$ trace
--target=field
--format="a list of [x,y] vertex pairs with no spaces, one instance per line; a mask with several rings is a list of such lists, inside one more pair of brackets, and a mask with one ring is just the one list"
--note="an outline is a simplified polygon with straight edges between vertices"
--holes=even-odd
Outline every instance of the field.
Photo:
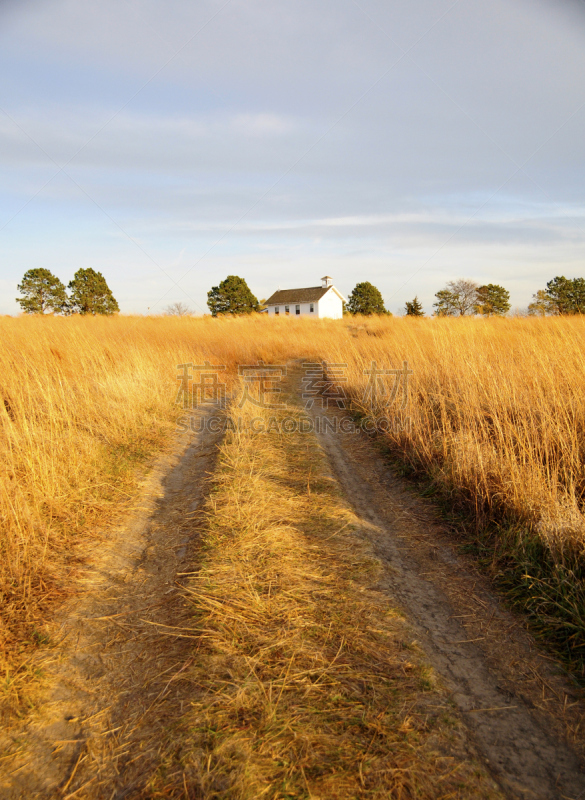
[[[24,318],[0,320],[0,518],[3,705],[14,712],[34,703],[35,649],[44,645],[45,623],[64,600],[75,595],[77,577],[83,570],[83,544],[121,517],[136,495],[138,484],[156,454],[172,448],[182,410],[177,404],[177,365],[186,363],[222,365],[228,396],[242,390],[237,365],[286,364],[307,375],[306,362],[326,362],[331,384],[327,394],[343,403],[355,423],[364,427],[399,477],[435,503],[463,549],[507,596],[527,613],[534,631],[579,675],[584,676],[585,633],[583,577],[585,520],[582,512],[585,487],[585,322],[581,318],[509,319],[443,319],[345,318],[339,321],[185,318]],[[272,634],[256,633],[250,617],[228,633],[208,615],[223,602],[218,574],[233,572],[248,547],[265,552],[268,565],[283,557],[281,549],[262,538],[270,503],[295,503],[284,487],[272,497],[264,482],[268,474],[286,472],[280,448],[268,453],[257,480],[250,482],[248,440],[233,434],[218,475],[207,552],[212,567],[190,589],[208,597],[197,612],[219,654],[247,648],[233,643],[246,632],[260,643]],[[241,772],[246,788],[230,797],[253,797],[266,777],[260,756],[251,772]],[[238,526],[243,514],[249,523],[235,551],[213,556],[215,544]],[[317,636],[312,658],[323,665],[336,654]],[[377,747],[348,739],[345,745],[358,761]],[[405,779],[404,797],[424,783],[422,773],[413,768]],[[317,619],[317,610],[297,596],[289,611]],[[308,462],[297,466],[298,484],[306,484],[311,506],[311,468]],[[278,685],[279,665],[266,663],[267,685]],[[359,796],[355,774],[348,775],[346,796]],[[361,579],[346,576],[348,603],[360,606],[349,587]],[[377,642],[356,641],[357,652],[373,653]],[[205,719],[218,713],[202,702],[195,717]],[[346,575],[346,568],[335,553],[329,569]],[[395,790],[380,777],[375,789],[382,795]],[[261,578],[247,576],[237,593],[246,591]],[[287,569],[302,577],[301,567],[293,562]],[[210,776],[208,796],[219,796]],[[243,604],[260,603],[254,592]],[[321,791],[332,797],[324,776]],[[289,643],[283,649],[294,657],[295,647]],[[277,597],[277,616],[286,613]],[[380,620],[369,623],[374,629],[384,628]],[[270,619],[265,607],[258,617]],[[258,513],[262,522],[249,522]]]

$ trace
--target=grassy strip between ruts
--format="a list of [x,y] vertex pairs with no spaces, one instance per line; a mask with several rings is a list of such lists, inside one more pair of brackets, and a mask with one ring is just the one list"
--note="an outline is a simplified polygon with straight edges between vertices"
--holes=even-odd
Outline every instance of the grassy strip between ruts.
[[208,524],[203,543],[201,567],[188,584],[198,638],[191,667],[180,675],[193,686],[193,699],[180,724],[169,731],[160,767],[147,788],[148,797],[188,797],[252,800],[259,798],[485,798],[502,796],[466,749],[463,731],[446,696],[422,662],[406,622],[375,587],[383,568],[359,534],[357,520],[330,475],[318,442],[312,434],[257,433],[245,430],[227,432],[208,505]]

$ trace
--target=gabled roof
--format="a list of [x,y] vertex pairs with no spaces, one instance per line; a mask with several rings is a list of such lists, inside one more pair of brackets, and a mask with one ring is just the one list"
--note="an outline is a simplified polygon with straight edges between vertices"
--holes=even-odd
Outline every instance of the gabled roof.
[[312,287],[295,289],[281,290],[276,291],[272,296],[265,301],[265,305],[283,305],[299,303],[316,302],[328,292],[332,287]]

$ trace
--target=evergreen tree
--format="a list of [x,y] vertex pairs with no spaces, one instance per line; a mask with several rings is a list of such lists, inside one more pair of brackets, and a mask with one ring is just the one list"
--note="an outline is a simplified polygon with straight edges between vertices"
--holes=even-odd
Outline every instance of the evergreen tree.
[[347,310],[351,315],[360,314],[364,315],[383,314],[387,314],[384,304],[382,296],[379,290],[369,282],[362,282],[357,284],[349,296],[347,304]]
[[91,268],[77,270],[73,280],[69,283],[68,287],[71,292],[69,307],[71,313],[109,315],[119,311],[119,306],[106,282],[102,274],[91,269]]
[[229,276],[217,286],[212,288],[208,293],[208,299],[207,304],[213,317],[224,314],[248,314],[259,310],[259,304],[257,299],[252,293],[245,280],[237,276]]
[[25,296],[16,299],[25,313],[33,313],[44,314],[47,310],[56,313],[63,313],[67,307],[67,297],[65,287],[60,280],[47,269],[41,268],[36,268],[27,271],[17,289]]
[[548,282],[546,290],[538,290],[533,296],[533,301],[528,307],[528,314],[533,315],[562,315],[585,314],[585,278],[568,279],[563,276],[558,276]]
[[457,312],[453,292],[447,289],[444,289],[439,291],[435,294],[436,302],[432,304],[435,309],[435,316],[454,316]]
[[424,317],[425,315],[424,310],[417,296],[411,301],[406,301],[405,307],[407,316],[420,317]]
[[563,276],[558,276],[547,283],[547,287],[545,293],[549,303],[549,307],[552,312],[557,314],[564,315],[578,314],[585,313],[585,279],[581,278],[571,279],[567,279]]
[[573,313],[572,290],[572,281],[562,276],[558,276],[547,283],[545,294],[548,301],[549,309],[550,313],[560,315]]
[[476,294],[476,300],[475,309],[477,313],[487,316],[496,315],[504,315],[510,310],[511,306],[509,299],[509,292],[504,287],[493,284],[489,284],[478,287]]

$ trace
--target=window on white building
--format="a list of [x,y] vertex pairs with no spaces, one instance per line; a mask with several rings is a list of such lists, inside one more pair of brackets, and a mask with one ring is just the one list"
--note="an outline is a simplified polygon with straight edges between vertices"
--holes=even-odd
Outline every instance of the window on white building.
[[274,312],[277,316],[279,313],[279,306],[276,306]]
[[287,304],[285,307],[285,313],[288,314],[289,314],[289,307]]
[[295,312],[298,316],[300,313],[300,306],[298,303],[295,307]]
[[314,304],[312,303],[310,303],[310,313],[313,313],[314,311]]

